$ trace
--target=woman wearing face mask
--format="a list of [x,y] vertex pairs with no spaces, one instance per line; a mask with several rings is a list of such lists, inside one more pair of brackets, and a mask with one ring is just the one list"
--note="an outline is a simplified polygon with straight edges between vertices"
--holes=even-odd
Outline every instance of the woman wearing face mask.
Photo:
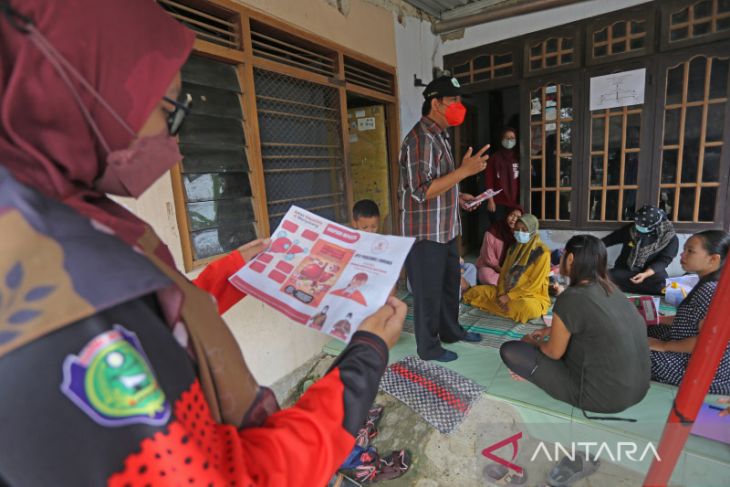
[[509,249],[502,266],[497,286],[483,285],[472,287],[464,296],[464,301],[468,304],[478,307],[496,315],[506,317],[518,322],[523,323],[543,315],[548,309],[551,303],[548,293],[548,278],[550,270],[550,251],[542,242],[539,235],[537,218],[530,214],[525,214],[516,222],[514,234],[516,241]]
[[636,212],[635,223],[626,225],[603,238],[603,243],[608,247],[622,243],[621,252],[610,272],[611,279],[622,291],[630,293],[659,295],[664,287],[667,276],[666,268],[678,254],[679,242],[672,224],[668,220],[663,210],[650,205],[645,205]]
[[497,286],[500,273],[508,250],[515,241],[514,230],[516,223],[523,214],[522,208],[518,206],[513,207],[508,207],[506,217],[502,220],[491,226],[484,236],[479,257],[476,262],[479,283]]
[[503,220],[508,209],[519,205],[519,148],[517,144],[516,130],[506,126],[501,132],[499,147],[490,158],[490,162],[485,171],[485,185],[487,189],[502,190],[499,194],[487,200],[485,207],[480,210],[482,215],[486,217],[487,222],[484,231],[488,230],[492,226]]
[[0,381],[6,394],[19,400],[0,403],[3,431],[0,437],[0,479],[7,485],[231,485],[324,485],[354,446],[354,437],[373,400],[392,345],[398,338],[407,307],[395,299],[364,321],[329,373],[307,391],[294,407],[280,411],[271,391],[259,386],[247,368],[238,345],[207,293],[198,289],[176,270],[171,254],[149,226],[107,197],[107,193],[136,198],[181,158],[174,137],[189,110],[189,98],[180,95],[180,70],[192,48],[194,35],[150,0],[106,1],[0,0],[0,313]]
[[[653,326],[648,328],[651,357],[651,374],[653,380],[669,384],[679,385],[684,375],[710,304],[715,292],[722,268],[725,264],[730,244],[730,234],[721,230],[708,230],[695,234],[686,241],[680,263],[686,272],[695,273],[700,277],[700,281],[680,304],[669,326]],[[710,394],[730,394],[730,345],[727,346],[709,390]]]

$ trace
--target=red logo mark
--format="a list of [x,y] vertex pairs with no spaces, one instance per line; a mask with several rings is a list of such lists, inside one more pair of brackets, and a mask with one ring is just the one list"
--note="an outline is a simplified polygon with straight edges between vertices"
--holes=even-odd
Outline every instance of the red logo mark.
[[[482,455],[520,474],[523,474],[523,469],[517,465],[512,463],[517,456],[518,450],[518,442],[522,437],[523,433],[519,431],[519,433],[500,441],[486,448],[482,451]],[[509,444],[512,444],[513,452],[511,460],[509,461],[495,455],[492,452],[501,448]]]

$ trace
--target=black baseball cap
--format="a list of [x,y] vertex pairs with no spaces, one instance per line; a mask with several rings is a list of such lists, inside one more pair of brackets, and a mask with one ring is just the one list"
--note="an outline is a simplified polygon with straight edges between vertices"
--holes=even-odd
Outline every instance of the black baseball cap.
[[441,76],[430,82],[426,87],[423,93],[424,98],[427,100],[434,98],[439,98],[453,96],[463,96],[461,86],[456,78],[448,76]]

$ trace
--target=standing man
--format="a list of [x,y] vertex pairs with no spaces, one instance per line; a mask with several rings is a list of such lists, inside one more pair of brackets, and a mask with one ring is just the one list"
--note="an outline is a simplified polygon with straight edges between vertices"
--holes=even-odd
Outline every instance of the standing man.
[[457,79],[444,76],[434,80],[425,88],[421,119],[407,135],[402,144],[400,159],[400,184],[401,226],[403,235],[415,237],[416,241],[406,261],[406,269],[414,300],[415,328],[418,355],[423,359],[447,362],[456,360],[457,354],[442,347],[441,342],[451,343],[461,341],[477,342],[481,340],[480,334],[465,331],[458,323],[460,277],[459,257],[456,239],[461,233],[460,205],[463,209],[474,196],[459,192],[459,181],[486,169],[488,144],[474,155],[469,147],[459,168],[455,167],[447,127],[462,124],[467,110],[461,102],[461,89]]

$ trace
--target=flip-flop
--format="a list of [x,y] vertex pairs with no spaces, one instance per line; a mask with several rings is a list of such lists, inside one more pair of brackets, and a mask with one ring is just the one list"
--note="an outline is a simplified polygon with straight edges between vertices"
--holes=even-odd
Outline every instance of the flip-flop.
[[594,473],[598,468],[600,464],[600,460],[596,460],[586,459],[582,452],[576,452],[575,460],[571,461],[567,456],[562,458],[551,470],[548,475],[548,484],[553,487],[566,487]]
[[484,479],[496,485],[525,485],[528,477],[525,470],[520,474],[502,465],[494,463],[487,465],[483,470],[483,475]]

